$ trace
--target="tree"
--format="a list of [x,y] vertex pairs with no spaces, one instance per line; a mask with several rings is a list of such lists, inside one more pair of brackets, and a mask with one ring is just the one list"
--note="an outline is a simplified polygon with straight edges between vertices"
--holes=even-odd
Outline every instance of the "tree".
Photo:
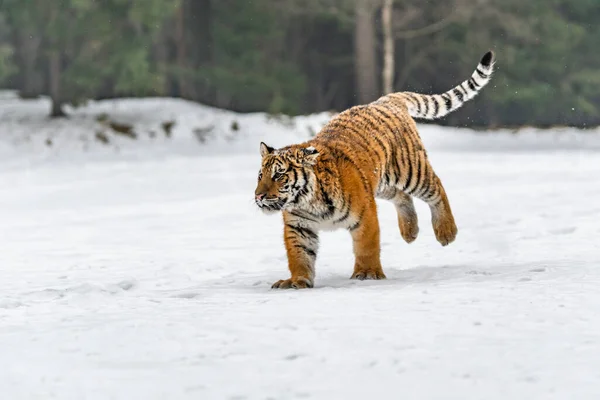
[[376,29],[374,20],[376,8],[376,2],[369,0],[355,0],[355,32],[354,36],[355,50],[355,74],[357,94],[359,103],[367,103],[375,99],[378,95],[377,62]]
[[444,92],[466,77],[483,52],[495,48],[499,65],[491,85],[474,101],[436,123],[456,125],[497,126],[572,124],[583,126],[600,124],[600,53],[595,49],[600,39],[600,2],[596,0],[392,0],[141,0],[2,0],[0,15],[0,79],[23,96],[51,95],[54,115],[62,115],[64,103],[77,104],[88,98],[166,94],[238,111],[266,111],[291,114],[344,109],[359,103],[365,103],[388,91]]
[[274,113],[298,113],[297,105],[304,94],[305,79],[299,68],[286,57],[286,22],[271,5],[269,0],[242,1],[234,0],[221,0],[213,3],[211,11],[214,18],[210,35],[212,47],[198,57],[204,57],[195,67],[183,72],[197,83],[205,85],[209,84],[214,93],[213,105],[240,111],[268,111]]
[[52,101],[50,116],[55,117],[65,116],[63,105],[67,103],[76,105],[98,92],[103,85],[109,83],[117,93],[147,94],[157,90],[161,76],[150,62],[149,51],[153,36],[167,16],[175,9],[177,3],[169,0],[149,0],[142,3],[123,0],[108,0],[100,2],[92,0],[64,0],[58,3],[41,0],[5,0],[6,9],[13,26],[22,26],[22,31],[41,39],[44,52],[32,51],[27,53],[31,59],[23,60],[27,66],[26,75],[33,76],[32,70],[36,57],[44,58],[42,64],[46,66],[47,85],[46,90]]
[[382,20],[384,40],[384,55],[382,75],[383,77],[383,94],[387,94],[393,92],[394,64],[394,41],[392,20],[393,6],[393,0],[384,0],[382,10]]
[[0,83],[4,80],[14,72],[13,53],[13,48],[10,43],[10,42],[3,40],[3,38],[9,36],[9,26],[7,25],[3,14],[0,13]]

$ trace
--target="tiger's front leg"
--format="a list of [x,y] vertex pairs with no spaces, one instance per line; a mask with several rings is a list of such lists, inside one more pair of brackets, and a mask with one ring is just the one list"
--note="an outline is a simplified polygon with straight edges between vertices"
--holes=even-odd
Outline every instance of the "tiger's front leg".
[[291,278],[275,282],[271,288],[287,289],[292,288],[296,289],[307,288],[311,288],[314,286],[315,264],[318,248],[318,236],[316,232],[310,228],[294,220],[290,220],[284,216],[284,237],[288,260],[288,267],[291,273]]
[[357,279],[361,280],[370,279],[386,279],[380,260],[380,232],[377,215],[377,210],[375,200],[373,199],[364,206],[363,210],[359,215],[356,222],[349,228],[353,241],[353,245],[355,256],[355,264],[353,273],[350,279]]

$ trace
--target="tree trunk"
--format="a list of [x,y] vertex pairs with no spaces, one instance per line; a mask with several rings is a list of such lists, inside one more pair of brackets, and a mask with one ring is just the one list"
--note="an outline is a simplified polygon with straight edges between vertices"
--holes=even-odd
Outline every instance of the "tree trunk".
[[32,34],[25,29],[19,29],[15,36],[18,44],[16,49],[18,60],[22,73],[22,80],[20,96],[24,98],[34,98],[41,94],[42,90],[40,86],[41,78],[37,73],[36,66],[41,40],[41,36],[36,34]]
[[162,84],[160,88],[157,88],[157,95],[173,96],[170,76],[167,70],[170,61],[168,48],[170,36],[168,29],[172,27],[168,25],[163,27],[156,37],[153,43],[153,48],[152,52],[154,60],[162,77]]
[[49,91],[52,103],[50,117],[54,118],[59,117],[65,117],[66,115],[62,108],[63,104],[60,91],[61,87],[60,83],[61,77],[61,63],[60,52],[57,50],[53,50],[49,52]]
[[356,0],[355,11],[355,34],[354,41],[355,73],[356,87],[359,103],[364,104],[374,100],[378,96],[377,83],[376,48],[376,35],[374,19],[374,8],[372,0]]
[[383,77],[383,94],[393,93],[394,65],[394,42],[392,22],[393,0],[384,0],[382,11],[382,18],[384,41],[384,50],[383,69],[382,73]]
[[189,52],[188,59],[191,63],[190,67],[198,72],[202,72],[206,74],[202,79],[189,82],[189,85],[194,88],[193,100],[216,106],[215,93],[210,77],[207,73],[213,66],[214,55],[213,50],[213,37],[212,33],[213,9],[217,2],[214,3],[210,0],[185,0],[186,20],[185,34],[188,41],[188,48]]
[[184,34],[186,26],[185,21],[185,12],[184,3],[181,3],[177,11],[175,21],[175,33],[176,55],[176,63],[179,70],[177,77],[177,85],[178,95],[183,98],[190,99],[188,88],[185,78],[185,74],[187,70],[186,59],[186,45],[185,34]]

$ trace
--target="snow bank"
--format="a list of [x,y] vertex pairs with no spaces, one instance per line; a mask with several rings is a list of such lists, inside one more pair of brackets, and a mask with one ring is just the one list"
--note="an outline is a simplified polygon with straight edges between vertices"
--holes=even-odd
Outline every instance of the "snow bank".
[[5,159],[52,160],[151,158],[168,154],[196,155],[223,152],[258,151],[258,141],[263,140],[278,146],[293,141],[305,140],[317,131],[331,117],[327,113],[295,118],[270,116],[264,113],[242,114],[216,109],[180,99],[162,98],[126,99],[91,101],[82,107],[68,109],[69,119],[48,119],[50,103],[47,98],[28,100],[19,99],[13,92],[3,92],[0,96],[0,156]]
[[[237,152],[250,153],[257,151],[259,141],[264,141],[276,147],[309,139],[334,115],[326,113],[294,117],[277,117],[262,113],[242,114],[218,109],[179,99],[167,98],[119,99],[88,102],[85,106],[74,109],[67,107],[70,117],[66,119],[49,119],[47,115],[51,104],[47,98],[28,100],[20,99],[14,92],[4,91],[0,93],[0,156],[3,160],[36,162],[49,160],[62,161],[153,158],[174,154],[194,156]],[[516,135],[513,131],[476,132],[469,129],[443,127],[420,124],[420,132],[428,148],[438,150],[467,151],[491,151],[544,149],[600,149],[600,130],[584,132],[569,128],[547,131],[530,128],[521,130]]]
[[[73,399],[376,399],[600,399],[600,284],[598,160],[586,150],[599,150],[599,133],[563,130],[484,133],[425,125],[419,126],[434,166],[444,182],[459,229],[456,242],[444,248],[435,241],[427,205],[416,201],[421,227],[418,240],[408,246],[399,235],[394,205],[379,201],[382,259],[387,281],[349,281],[353,266],[352,243],[346,231],[322,233],[316,269],[316,287],[308,291],[270,291],[272,282],[289,276],[279,216],[267,217],[258,211],[252,200],[259,165],[258,140],[277,146],[305,139],[330,117],[324,114],[274,122],[263,114],[241,115],[174,99],[129,99],[95,102],[73,111],[70,120],[47,120],[48,100],[22,101],[7,93],[0,98],[0,192],[0,388],[4,399],[58,398]],[[98,117],[124,126],[130,123],[137,138],[112,133]],[[168,138],[161,124],[176,121]],[[31,162],[44,168],[21,168]]]
[[600,200],[598,160],[581,151],[476,153],[433,150],[429,155],[447,190],[459,230],[457,241],[444,248],[435,241],[427,204],[415,202],[421,226],[418,239],[408,246],[399,235],[394,205],[379,201],[382,259],[387,281],[349,281],[354,262],[350,235],[344,231],[322,233],[315,289],[304,291],[271,291],[272,282],[289,277],[280,216],[264,216],[252,202],[260,158],[258,152],[210,157],[171,157],[141,162],[95,162],[84,165],[47,163],[41,168],[0,170],[0,289],[0,386],[3,399],[177,400],[354,399],[600,399],[600,253],[598,249]]

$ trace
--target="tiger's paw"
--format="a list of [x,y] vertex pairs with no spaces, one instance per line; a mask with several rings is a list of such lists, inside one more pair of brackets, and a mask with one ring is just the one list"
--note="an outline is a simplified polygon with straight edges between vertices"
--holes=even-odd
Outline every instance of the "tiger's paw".
[[299,277],[295,278],[292,278],[284,280],[280,280],[274,283],[271,288],[274,289],[296,289],[313,288],[313,283],[310,279],[303,277]]
[[382,270],[360,270],[354,272],[350,279],[367,280],[377,280],[386,279],[386,277]]
[[400,231],[403,238],[407,243],[411,243],[417,238],[419,231],[418,223],[415,221],[402,221],[399,225]]
[[441,245],[445,246],[454,241],[457,235],[457,228],[455,223],[453,219],[449,218],[437,221],[434,225],[434,230],[436,238]]

